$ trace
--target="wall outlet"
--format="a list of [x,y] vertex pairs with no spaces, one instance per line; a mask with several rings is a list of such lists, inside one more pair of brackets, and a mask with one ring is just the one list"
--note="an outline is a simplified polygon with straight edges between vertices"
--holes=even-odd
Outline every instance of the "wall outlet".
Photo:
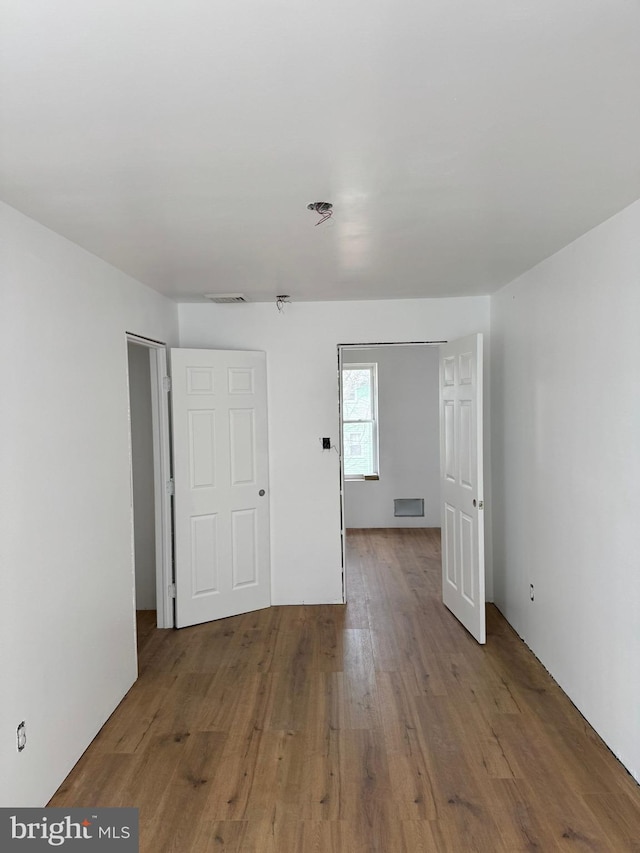
[[17,746],[18,752],[23,751],[26,745],[26,724],[24,720],[17,726]]

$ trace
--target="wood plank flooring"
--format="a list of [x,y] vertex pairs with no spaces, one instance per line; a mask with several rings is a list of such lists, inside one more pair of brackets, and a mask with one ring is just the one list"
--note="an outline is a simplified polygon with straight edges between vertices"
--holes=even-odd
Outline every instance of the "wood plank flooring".
[[488,643],[480,648],[441,604],[439,530],[350,530],[348,537],[348,606],[279,607],[178,631],[155,631],[152,613],[139,620],[140,677],[53,798],[50,806],[136,806],[140,809],[142,853],[219,853],[385,853],[539,851],[640,851],[640,789],[494,608],[488,607]]

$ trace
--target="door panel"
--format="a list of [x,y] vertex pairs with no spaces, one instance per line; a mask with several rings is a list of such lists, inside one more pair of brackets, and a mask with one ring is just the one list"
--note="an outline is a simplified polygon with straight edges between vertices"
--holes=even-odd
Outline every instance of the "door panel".
[[217,530],[218,516],[214,514],[194,517],[190,518],[191,524],[192,592],[194,597],[210,593],[218,592],[218,539]]
[[456,571],[457,562],[456,555],[455,526],[455,521],[456,513],[455,508],[445,502],[444,507],[442,525],[443,529],[442,542],[443,583],[449,584],[454,590],[458,590],[458,583]]
[[265,354],[256,352],[175,349],[171,351],[174,473],[175,490],[176,626],[181,627],[270,606],[268,469]]
[[232,486],[256,484],[255,451],[255,410],[243,409],[229,409],[231,468],[231,482]]
[[482,393],[482,335],[478,334],[442,346],[440,356],[441,497],[442,507],[442,582],[444,603],[480,643],[485,643],[484,536],[482,441],[483,398]]
[[215,440],[215,411],[188,411],[188,439],[190,480],[192,489],[215,487],[215,460],[214,456]]
[[246,510],[237,510],[232,513],[232,538],[233,588],[238,589],[245,586],[257,584],[258,575],[257,554],[257,513],[253,508]]

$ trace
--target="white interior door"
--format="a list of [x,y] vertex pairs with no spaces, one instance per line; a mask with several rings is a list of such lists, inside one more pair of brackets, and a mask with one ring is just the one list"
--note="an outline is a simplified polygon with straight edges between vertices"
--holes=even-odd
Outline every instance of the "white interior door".
[[265,354],[260,352],[171,349],[173,439],[176,608],[176,627],[183,627],[270,606],[270,569],[266,370]]
[[482,333],[442,345],[440,352],[440,424],[442,571],[443,602],[480,644],[486,641],[485,609],[483,458],[483,396],[482,392],[483,344]]

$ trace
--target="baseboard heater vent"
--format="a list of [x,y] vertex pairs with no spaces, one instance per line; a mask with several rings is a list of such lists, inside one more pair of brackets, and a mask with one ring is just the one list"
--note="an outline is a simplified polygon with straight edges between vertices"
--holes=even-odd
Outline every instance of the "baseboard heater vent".
[[424,499],[418,498],[402,498],[400,499],[394,499],[394,517],[424,517]]

